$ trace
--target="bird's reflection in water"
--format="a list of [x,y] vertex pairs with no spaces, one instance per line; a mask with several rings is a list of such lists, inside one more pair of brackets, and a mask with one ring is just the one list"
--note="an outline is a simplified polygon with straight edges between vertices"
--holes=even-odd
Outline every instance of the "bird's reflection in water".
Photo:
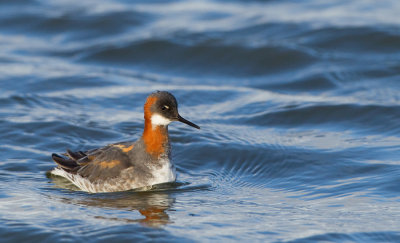
[[159,191],[149,192],[132,192],[116,193],[119,195],[101,195],[101,197],[93,196],[89,198],[81,198],[78,200],[72,199],[74,200],[68,199],[71,203],[94,207],[100,207],[110,209],[117,209],[131,211],[137,210],[145,218],[135,219],[131,219],[114,217],[96,216],[96,218],[117,221],[123,221],[127,223],[134,223],[136,222],[149,227],[156,227],[171,223],[167,211],[172,205],[174,201],[167,193]]
[[[117,217],[95,216],[95,218],[108,220],[119,221],[129,223],[138,223],[150,227],[159,227],[167,224],[171,222],[167,213],[168,209],[171,207],[175,200],[167,191],[169,189],[175,189],[177,185],[173,183],[159,185],[158,186],[149,191],[131,191],[111,193],[89,194],[80,195],[76,197],[61,198],[62,202],[70,204],[81,205],[92,207],[98,207],[108,209],[114,209],[132,211],[138,211],[145,218],[135,219],[121,218]],[[65,179],[57,176],[49,176],[56,187],[72,190],[79,191],[79,189]]]

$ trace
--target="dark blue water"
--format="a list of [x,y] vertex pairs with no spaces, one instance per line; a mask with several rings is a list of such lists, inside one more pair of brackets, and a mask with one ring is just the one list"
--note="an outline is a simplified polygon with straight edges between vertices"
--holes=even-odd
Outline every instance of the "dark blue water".
[[[104,0],[88,1],[12,0],[0,2],[0,237],[3,242],[49,242],[174,241],[351,242],[400,242],[400,2],[396,0],[380,1],[238,1],[118,1]],[[182,115],[202,127],[199,131],[182,124],[170,124],[170,134],[173,144],[173,156],[178,172],[178,182],[151,191],[92,194],[78,191],[60,178],[48,178],[45,173],[54,166],[50,156],[54,152],[91,149],[118,141],[136,140],[143,130],[143,104],[146,96],[156,90],[168,90],[178,98]]]

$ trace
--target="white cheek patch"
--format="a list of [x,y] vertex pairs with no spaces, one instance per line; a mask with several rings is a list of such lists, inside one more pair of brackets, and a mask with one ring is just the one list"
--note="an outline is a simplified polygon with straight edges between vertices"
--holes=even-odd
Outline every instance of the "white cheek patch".
[[151,121],[152,125],[163,125],[165,126],[171,123],[172,121],[158,114],[155,114],[151,116]]

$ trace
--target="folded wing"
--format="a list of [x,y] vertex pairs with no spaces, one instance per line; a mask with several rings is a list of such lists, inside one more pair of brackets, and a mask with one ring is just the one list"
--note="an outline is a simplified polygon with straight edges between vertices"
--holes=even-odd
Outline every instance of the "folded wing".
[[87,179],[92,182],[95,182],[101,180],[107,180],[113,178],[118,177],[123,170],[133,166],[130,162],[128,152],[133,148],[133,144],[113,144],[105,147],[84,152],[81,151],[73,152],[69,150],[62,156],[56,154],[52,154],[53,159],[61,169],[69,173],[79,175]]

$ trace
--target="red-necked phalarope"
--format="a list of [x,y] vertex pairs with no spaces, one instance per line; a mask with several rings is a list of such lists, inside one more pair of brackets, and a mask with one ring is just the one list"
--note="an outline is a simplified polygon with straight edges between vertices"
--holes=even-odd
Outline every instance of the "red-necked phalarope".
[[135,142],[126,142],[111,144],[99,149],[95,149],[85,152],[80,151],[74,152],[67,150],[64,157],[52,153],[52,158],[58,165],[55,169],[51,171],[52,174],[64,177],[69,180],[81,190],[93,193],[122,191],[139,188],[148,187],[157,184],[176,181],[176,175],[175,168],[170,158],[170,152],[171,148],[168,133],[168,125],[173,121],[180,121],[198,129],[201,129],[197,125],[181,117],[178,112],[178,105],[174,96],[168,92],[164,91],[157,91],[148,97],[144,106],[144,116],[145,122],[143,136]]

